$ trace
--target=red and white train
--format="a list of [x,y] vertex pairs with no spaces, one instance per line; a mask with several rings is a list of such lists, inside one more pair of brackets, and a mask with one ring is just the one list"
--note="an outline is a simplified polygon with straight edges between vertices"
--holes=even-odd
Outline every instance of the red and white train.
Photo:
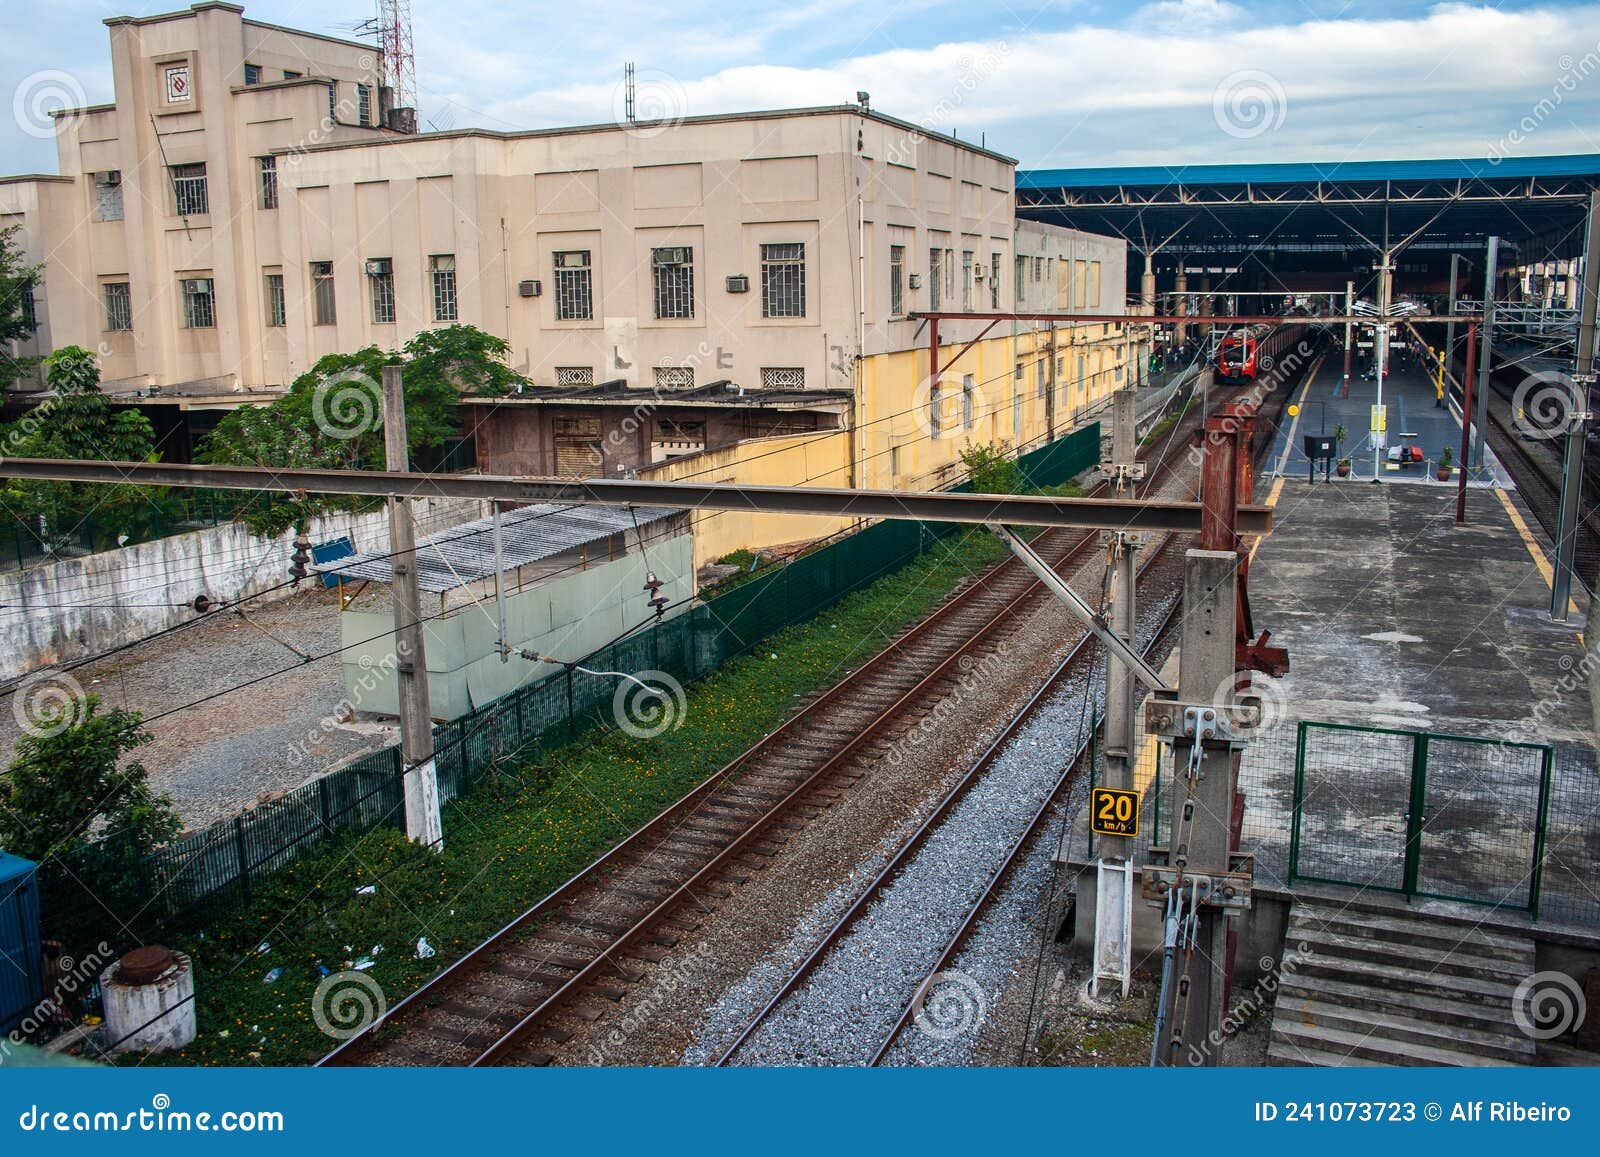
[[1281,324],[1260,323],[1239,328],[1225,335],[1219,344],[1215,369],[1218,381],[1243,382],[1255,380],[1261,372],[1269,372],[1284,354],[1294,348],[1307,328],[1303,318],[1289,317]]

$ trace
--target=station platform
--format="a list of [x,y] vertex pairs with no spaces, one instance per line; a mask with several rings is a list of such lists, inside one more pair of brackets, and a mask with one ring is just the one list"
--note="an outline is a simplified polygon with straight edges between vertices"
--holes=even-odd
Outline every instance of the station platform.
[[[1246,798],[1243,846],[1257,856],[1258,880],[1285,886],[1307,878],[1401,891],[1408,817],[1422,799],[1422,895],[1524,909],[1530,889],[1544,888],[1546,918],[1600,928],[1600,791],[1590,676],[1599,656],[1586,653],[1584,603],[1575,603],[1568,624],[1549,619],[1549,552],[1513,492],[1486,483],[1468,488],[1466,524],[1456,525],[1454,484],[1376,485],[1366,478],[1309,483],[1291,470],[1263,481],[1256,497],[1275,506],[1275,532],[1258,543],[1248,578],[1254,622],[1290,651],[1291,674],[1269,684],[1264,702],[1267,724],[1246,748],[1239,778]],[[1297,780],[1303,814],[1296,825]]]
[[[1377,401],[1377,382],[1352,375],[1348,397],[1342,392],[1342,355],[1335,349],[1297,391],[1293,400],[1301,411],[1280,427],[1266,466],[1267,474],[1306,478],[1310,463],[1304,452],[1304,436],[1320,434],[1332,435],[1340,424],[1349,432],[1341,444],[1341,453],[1352,460],[1351,478],[1373,479],[1374,473],[1382,481],[1438,484],[1434,473],[1443,449],[1448,446],[1459,468],[1461,429],[1460,410],[1448,393],[1443,407],[1439,406],[1434,378],[1416,361],[1396,365],[1394,372],[1385,376],[1383,402],[1388,416],[1384,447],[1416,447],[1422,451],[1422,463],[1397,467],[1389,463],[1385,452],[1375,454],[1371,429],[1372,409]],[[1489,447],[1485,446],[1483,464],[1468,470],[1469,485],[1513,486],[1509,475]]]

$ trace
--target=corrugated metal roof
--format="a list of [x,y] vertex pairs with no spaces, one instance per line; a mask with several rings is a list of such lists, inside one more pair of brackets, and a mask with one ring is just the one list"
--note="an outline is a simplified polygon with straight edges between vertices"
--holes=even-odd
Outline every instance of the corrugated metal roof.
[[1410,160],[1196,165],[1182,166],[1098,167],[1019,170],[1015,180],[1017,189],[1078,188],[1108,186],[1142,186],[1301,183],[1324,181],[1381,181],[1482,179],[1486,180],[1543,177],[1600,176],[1600,154],[1501,158],[1497,161],[1482,157]]
[[[681,508],[584,506],[538,504],[502,513],[502,559],[507,569],[533,563],[634,528],[635,518],[640,528],[682,513]],[[441,594],[464,584],[494,576],[493,518],[484,518],[456,526],[419,541],[417,559],[419,587]],[[316,570],[351,580],[394,581],[388,550],[353,555]]]

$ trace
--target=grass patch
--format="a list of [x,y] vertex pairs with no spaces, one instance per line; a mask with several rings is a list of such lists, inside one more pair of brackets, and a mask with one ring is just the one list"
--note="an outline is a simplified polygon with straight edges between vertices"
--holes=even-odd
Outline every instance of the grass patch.
[[[421,851],[388,828],[335,842],[259,884],[251,906],[170,939],[195,959],[199,1037],[188,1049],[145,1061],[191,1065],[304,1063],[326,1052],[334,1042],[315,1025],[311,1004],[320,979],[364,961],[391,1006],[786,719],[802,696],[829,685],[881,649],[894,634],[930,611],[964,579],[1001,558],[1005,548],[990,535],[976,529],[948,537],[912,563],[801,625],[783,631],[689,688],[682,727],[643,741],[617,731],[594,732],[533,761],[513,762],[444,812],[445,849],[437,855]],[[427,960],[415,959],[419,937],[437,953]]]

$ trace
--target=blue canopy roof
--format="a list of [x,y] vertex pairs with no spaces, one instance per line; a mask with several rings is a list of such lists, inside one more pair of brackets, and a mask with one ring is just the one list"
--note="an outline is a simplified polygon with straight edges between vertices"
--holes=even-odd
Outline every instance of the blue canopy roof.
[[1232,164],[1171,166],[1065,168],[1018,170],[1015,181],[1018,189],[1117,186],[1163,186],[1173,184],[1259,184],[1346,181],[1498,179],[1541,177],[1600,176],[1600,153],[1560,156],[1452,159]]

